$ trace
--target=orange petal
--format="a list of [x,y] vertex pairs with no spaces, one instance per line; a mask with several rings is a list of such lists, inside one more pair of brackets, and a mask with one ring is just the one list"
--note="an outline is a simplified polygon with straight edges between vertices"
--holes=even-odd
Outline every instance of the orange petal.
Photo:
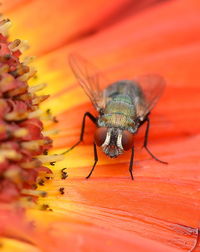
[[23,30],[22,39],[28,39],[32,46],[30,50],[32,54],[40,54],[47,53],[52,50],[61,47],[66,43],[70,43],[80,37],[87,36],[99,30],[101,26],[121,15],[122,10],[125,12],[129,9],[135,7],[139,9],[143,8],[157,1],[154,0],[145,0],[142,4],[138,4],[137,1],[127,0],[117,0],[109,2],[105,0],[91,1],[79,1],[81,0],[71,1],[60,0],[56,2],[52,0],[47,2],[44,0],[38,1],[28,1],[26,4],[18,6],[18,8],[9,10],[7,14],[13,21],[15,25],[14,29],[19,31]]
[[[127,252],[135,250],[143,252],[150,251],[167,251],[174,252],[178,250],[151,240],[142,238],[135,234],[131,234],[120,230],[117,230],[110,232],[104,229],[83,223],[74,223],[58,221],[49,225],[48,228],[41,228],[41,224],[39,222],[40,228],[25,224],[24,220],[20,218],[21,216],[13,215],[14,214],[8,215],[7,211],[6,217],[10,217],[10,225],[6,221],[5,216],[0,215],[1,224],[7,223],[6,227],[4,226],[3,234],[9,238],[1,238],[1,251],[12,251],[9,249],[20,251],[32,251],[30,252],[44,251],[52,252],[61,251],[111,251],[109,250],[120,251],[125,247]],[[44,217],[48,216],[47,212]],[[99,243],[99,240],[104,241]],[[1,229],[1,235],[2,233],[2,227]]]

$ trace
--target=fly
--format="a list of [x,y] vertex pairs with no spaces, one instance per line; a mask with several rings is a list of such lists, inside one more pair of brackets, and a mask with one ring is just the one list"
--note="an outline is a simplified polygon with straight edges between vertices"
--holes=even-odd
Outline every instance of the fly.
[[125,151],[131,150],[131,155],[129,165],[129,171],[132,179],[134,180],[133,173],[134,148],[133,143],[134,135],[138,130],[140,126],[146,123],[146,128],[143,146],[147,151],[155,160],[165,164],[167,163],[159,159],[152,154],[147,145],[150,122],[149,116],[150,112],[157,102],[163,92],[165,85],[165,81],[161,76],[152,74],[142,76],[134,80],[121,80],[113,83],[104,89],[101,89],[101,82],[105,82],[104,78],[95,67],[78,55],[72,54],[69,58],[69,63],[71,68],[79,83],[90,99],[93,105],[98,112],[98,117],[93,116],[90,112],[85,112],[83,117],[80,137],[79,141],[66,151],[63,154],[67,153],[80,143],[83,141],[84,135],[85,123],[87,116],[97,127],[94,137],[94,141],[93,145],[94,149],[94,163],[90,172],[86,178],[88,179],[91,175],[98,161],[97,146],[101,147],[104,153],[111,158],[115,158],[122,154]]

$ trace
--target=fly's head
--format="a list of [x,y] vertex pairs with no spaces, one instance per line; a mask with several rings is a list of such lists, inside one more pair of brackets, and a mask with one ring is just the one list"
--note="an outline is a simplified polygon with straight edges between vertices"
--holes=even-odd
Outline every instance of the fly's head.
[[97,146],[101,146],[102,149],[105,154],[112,158],[116,158],[118,156],[123,153],[123,151],[129,150],[133,145],[133,134],[126,130],[122,130],[118,128],[112,128],[102,127],[98,127],[95,133],[95,141],[97,145]]

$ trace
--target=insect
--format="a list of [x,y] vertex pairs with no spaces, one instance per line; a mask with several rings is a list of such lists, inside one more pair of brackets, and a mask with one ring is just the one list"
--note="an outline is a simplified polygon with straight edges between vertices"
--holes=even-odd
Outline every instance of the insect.
[[152,74],[142,76],[134,80],[121,80],[113,83],[104,89],[101,89],[101,83],[105,82],[104,78],[94,66],[78,55],[72,53],[69,57],[69,63],[73,72],[81,86],[90,99],[93,105],[98,112],[98,117],[93,116],[90,112],[85,112],[83,117],[80,137],[79,141],[66,151],[63,154],[67,153],[80,143],[83,142],[86,118],[89,118],[97,127],[94,137],[94,163],[90,172],[86,178],[88,179],[91,175],[98,161],[97,146],[101,147],[104,153],[111,158],[115,158],[122,154],[125,151],[131,150],[131,153],[129,165],[129,171],[132,179],[134,179],[133,174],[134,147],[133,143],[134,135],[143,124],[146,123],[146,128],[143,146],[154,159],[162,163],[167,164],[166,162],[160,160],[153,155],[147,146],[148,142],[148,136],[150,124],[149,116],[150,112],[157,102],[163,92],[165,85],[165,81],[161,76]]

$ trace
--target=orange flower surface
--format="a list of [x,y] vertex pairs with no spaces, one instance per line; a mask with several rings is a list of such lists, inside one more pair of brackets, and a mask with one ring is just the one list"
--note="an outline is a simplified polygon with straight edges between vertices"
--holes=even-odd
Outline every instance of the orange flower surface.
[[[44,121],[44,128],[50,135],[54,143],[50,154],[58,154],[63,152],[79,140],[82,118],[86,110],[97,116],[97,113],[70,70],[68,62],[68,55],[73,52],[79,54],[97,66],[110,82],[122,79],[131,79],[141,74],[156,73],[164,77],[167,84],[164,94],[150,115],[151,125],[149,136],[149,147],[156,156],[169,163],[165,165],[152,159],[145,150],[141,148],[145,129],[143,125],[134,139],[136,151],[133,170],[135,181],[131,180],[128,168],[130,157],[129,151],[115,159],[110,159],[98,148],[99,161],[90,179],[85,179],[93,164],[93,140],[95,127],[91,122],[87,121],[84,142],[65,155],[64,159],[51,165],[43,159],[44,165],[52,170],[54,178],[39,184],[37,190],[48,192],[47,197],[39,197],[38,202],[24,209],[17,203],[8,204],[2,202],[0,206],[0,230],[2,251],[75,251],[199,251],[198,230],[200,226],[200,155],[199,144],[200,77],[199,73],[200,57],[200,2],[196,0],[176,0],[172,1],[146,0],[138,1],[128,0],[68,1],[60,0],[56,1],[34,0],[4,0],[1,7],[4,13],[12,22],[9,39],[13,40],[17,37],[28,40],[31,47],[25,54],[37,56],[33,64],[38,71],[37,77],[30,81],[33,86],[37,83],[48,83],[47,87],[38,93],[42,96],[50,93],[50,97],[41,104],[41,111],[49,111],[57,117],[58,123]],[[43,121],[42,112],[37,115]]]

